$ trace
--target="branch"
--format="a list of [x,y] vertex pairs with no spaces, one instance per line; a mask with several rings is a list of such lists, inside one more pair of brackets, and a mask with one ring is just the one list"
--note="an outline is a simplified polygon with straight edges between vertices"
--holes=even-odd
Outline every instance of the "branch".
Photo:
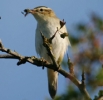
[[4,47],[1,41],[0,42],[0,51],[7,53],[7,54],[0,55],[0,58],[11,59],[18,59],[19,61],[18,60],[17,65],[26,64],[24,63],[28,62],[39,67],[43,67],[41,66],[48,68],[49,68],[60,73],[61,74],[65,77],[71,80],[79,89],[84,96],[85,100],[91,100],[91,99],[85,87],[85,85],[81,85],[83,84],[77,79],[76,78],[74,75],[74,74],[69,73],[63,70],[60,66],[60,65],[57,64],[54,57],[52,51],[51,53],[50,43],[49,45],[48,41],[46,41],[47,39],[43,36],[42,31],[41,33],[43,40],[43,44],[46,48],[48,52],[49,56],[50,54],[51,59],[53,62],[53,64],[49,63],[49,62],[42,58],[39,59],[34,56],[30,57],[20,55],[20,54],[15,51],[13,51]]

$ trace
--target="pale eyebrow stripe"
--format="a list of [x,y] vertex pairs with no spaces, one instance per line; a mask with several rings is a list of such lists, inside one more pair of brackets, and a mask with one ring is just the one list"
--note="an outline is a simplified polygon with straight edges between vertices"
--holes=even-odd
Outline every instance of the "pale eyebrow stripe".
[[43,7],[47,8],[49,7],[44,6],[39,6],[34,8],[35,9]]

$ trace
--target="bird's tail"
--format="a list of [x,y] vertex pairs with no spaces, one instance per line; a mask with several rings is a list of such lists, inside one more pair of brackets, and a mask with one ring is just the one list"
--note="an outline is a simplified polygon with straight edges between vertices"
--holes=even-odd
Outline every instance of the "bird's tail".
[[53,98],[55,97],[57,89],[58,77],[58,72],[55,71],[50,69],[47,69],[48,77],[48,87],[50,96]]

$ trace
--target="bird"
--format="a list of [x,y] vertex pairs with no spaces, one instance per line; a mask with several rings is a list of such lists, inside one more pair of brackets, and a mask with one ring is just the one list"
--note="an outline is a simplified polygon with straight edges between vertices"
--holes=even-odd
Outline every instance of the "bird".
[[[59,19],[51,8],[44,6],[39,6],[32,9],[25,9],[24,11],[28,13],[31,13],[33,15],[37,22],[37,26],[35,34],[35,48],[38,55],[39,53],[40,57],[41,57],[48,61],[49,63],[53,63],[46,49],[43,45],[43,41],[40,33],[40,30],[47,39],[51,38],[57,30],[58,29],[60,29],[56,34],[52,41],[51,48],[52,46],[52,51],[55,58],[55,61],[59,64],[61,64],[62,61],[65,53],[70,45],[70,42],[68,37],[63,38],[62,39],[60,35],[64,33],[67,33],[67,30],[65,24],[61,29],[60,26],[61,28],[60,22],[61,20]],[[56,92],[57,92],[58,78],[58,72],[51,69],[48,69],[47,67],[48,86],[49,93],[52,99],[55,98]]]

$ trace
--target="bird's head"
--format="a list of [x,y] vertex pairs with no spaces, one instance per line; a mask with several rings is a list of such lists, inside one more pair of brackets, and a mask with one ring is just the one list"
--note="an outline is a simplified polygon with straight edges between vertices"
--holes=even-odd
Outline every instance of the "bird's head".
[[30,13],[34,16],[37,21],[43,21],[44,19],[44,21],[51,17],[56,17],[56,16],[52,9],[49,8],[45,6],[37,6],[39,7],[35,7],[34,9],[25,9],[24,12],[28,13],[26,14]]

